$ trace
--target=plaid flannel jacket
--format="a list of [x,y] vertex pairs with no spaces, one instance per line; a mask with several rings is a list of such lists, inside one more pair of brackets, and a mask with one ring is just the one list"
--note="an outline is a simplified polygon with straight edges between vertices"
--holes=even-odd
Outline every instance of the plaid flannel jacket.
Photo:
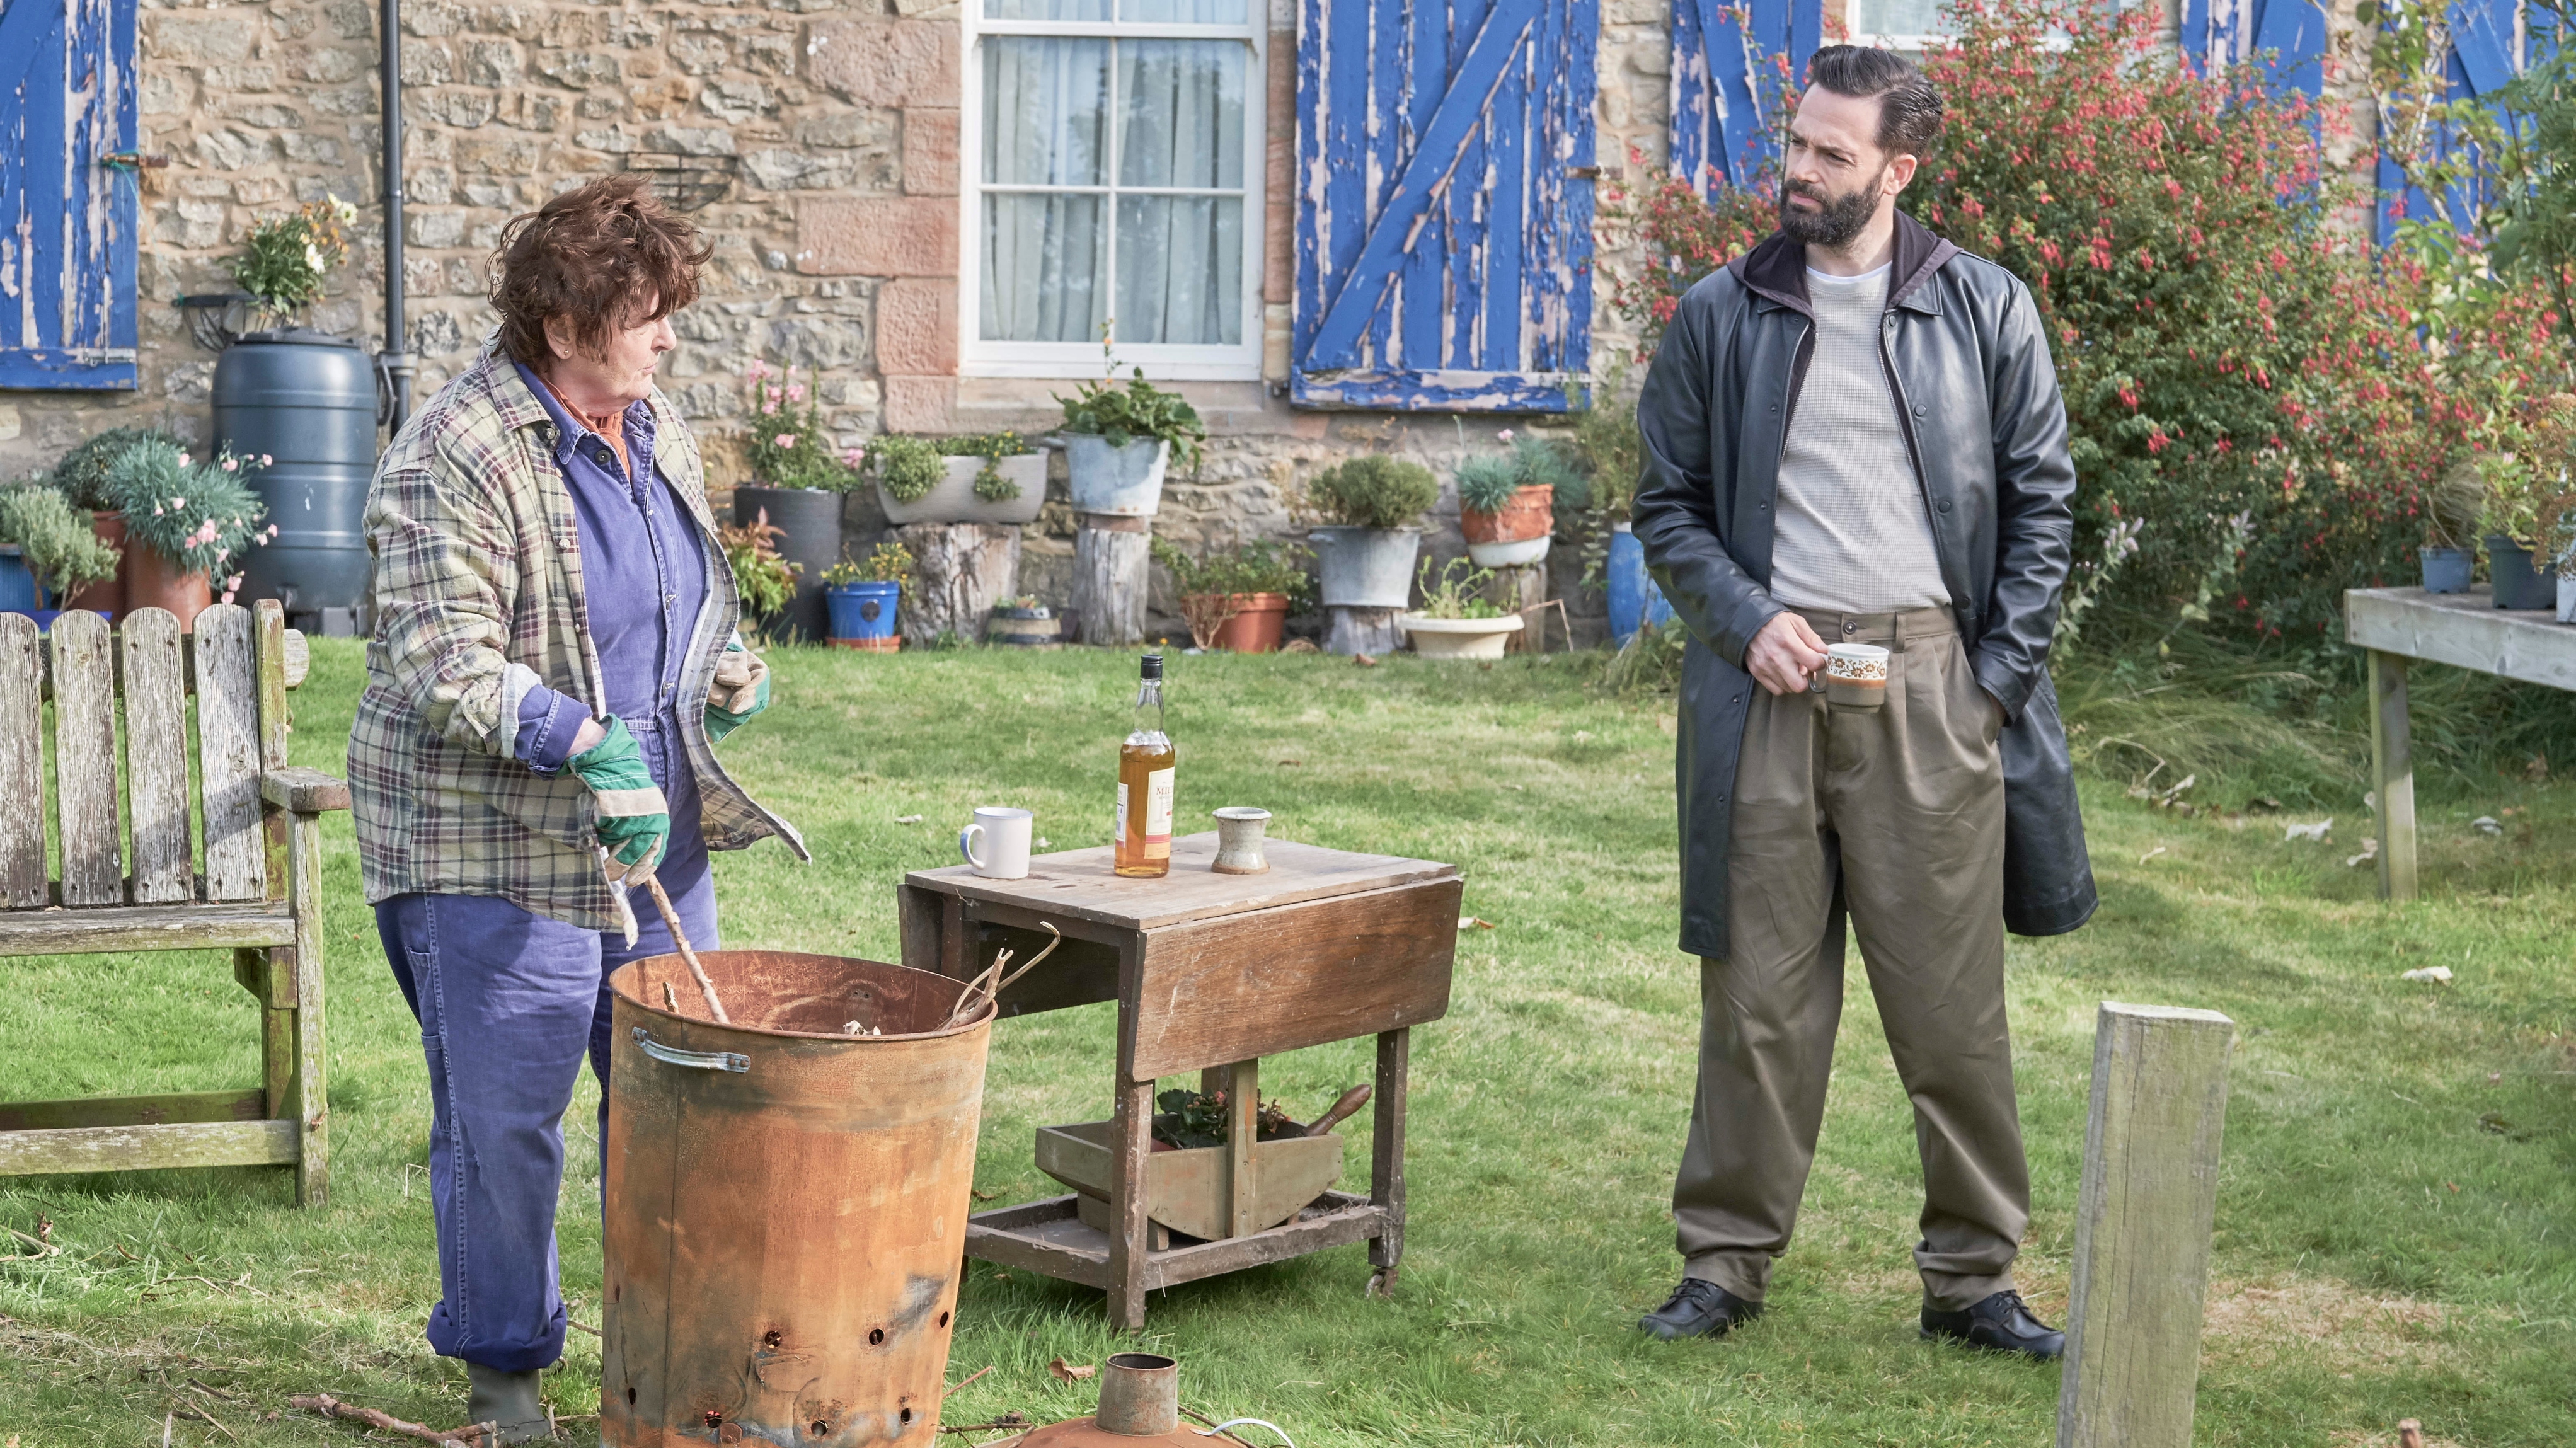
[[[511,756],[525,684],[538,681],[598,709],[605,691],[586,611],[574,503],[552,456],[554,425],[498,346],[489,342],[474,365],[440,389],[394,441],[378,466],[365,509],[376,623],[347,758],[366,897],[370,905],[404,892],[497,895],[537,914],[595,930],[617,929],[621,917],[593,849],[596,814],[590,792],[570,770],[544,777]],[[715,535],[693,438],[658,389],[649,400],[657,435],[655,467],[683,498],[700,529],[709,573],[706,600],[693,628],[678,714],[685,754],[701,788],[703,830],[710,849],[739,849],[772,835],[809,859],[798,832],[752,800],[718,763],[702,717],[721,653],[736,636],[740,597]]]

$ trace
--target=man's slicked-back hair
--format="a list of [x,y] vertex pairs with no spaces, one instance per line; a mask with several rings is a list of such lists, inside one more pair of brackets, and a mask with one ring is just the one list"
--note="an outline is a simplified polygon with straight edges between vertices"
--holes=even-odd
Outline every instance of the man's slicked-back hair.
[[1938,91],[1913,62],[1894,52],[1874,47],[1835,45],[1819,48],[1810,59],[1809,84],[1846,97],[1880,100],[1881,111],[1876,143],[1889,154],[1928,155],[1941,133],[1944,104]]

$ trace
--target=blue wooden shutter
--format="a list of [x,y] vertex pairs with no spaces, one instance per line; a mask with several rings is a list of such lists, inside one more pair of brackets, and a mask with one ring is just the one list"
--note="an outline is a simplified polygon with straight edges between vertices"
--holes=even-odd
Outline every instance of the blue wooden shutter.
[[1593,126],[1598,0],[1303,0],[1298,59],[1299,120],[1292,398],[1298,405],[1408,410],[1563,411],[1565,384],[1586,381],[1591,297]]
[[1704,195],[1724,186],[1749,186],[1774,161],[1788,103],[1822,37],[1822,0],[1674,0],[1671,15],[1671,98],[1669,152],[1673,173],[1691,179]]
[[[2455,0],[2448,12],[2452,49],[2446,63],[2449,96],[2455,100],[2495,96],[2531,58],[2516,53],[2514,0]],[[2458,228],[2472,227],[2484,197],[2454,193],[2437,201],[2406,185],[2403,172],[2384,156],[2378,163],[2376,182],[2382,194],[2376,217],[2377,236],[2383,244],[2393,240],[2398,216],[2391,207],[2401,207],[2404,216],[2422,220],[2446,214]]]
[[135,132],[134,0],[6,0],[0,11],[0,388],[130,389],[136,386],[135,234],[138,206],[130,150]]
[[2268,53],[2266,65],[2275,89],[2294,89],[2314,98],[2321,93],[2323,58],[2331,41],[2317,0],[2183,0],[2177,39],[2179,52],[2205,74]]

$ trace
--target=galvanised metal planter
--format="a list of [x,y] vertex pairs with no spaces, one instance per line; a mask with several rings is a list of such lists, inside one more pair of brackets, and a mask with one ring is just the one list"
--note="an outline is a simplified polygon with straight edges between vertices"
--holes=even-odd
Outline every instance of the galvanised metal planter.
[[1327,524],[1310,529],[1308,540],[1317,558],[1321,601],[1327,607],[1402,608],[1409,604],[1416,556],[1422,535],[1418,528],[1376,529]]

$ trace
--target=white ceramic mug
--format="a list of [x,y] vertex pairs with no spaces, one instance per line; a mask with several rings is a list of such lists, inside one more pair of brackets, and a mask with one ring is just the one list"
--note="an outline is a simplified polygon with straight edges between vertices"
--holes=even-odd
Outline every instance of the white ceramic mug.
[[1828,646],[1828,660],[1824,675],[1828,704],[1849,709],[1876,709],[1884,702],[1889,678],[1890,649],[1878,646],[1852,643],[1838,643]]
[[[1030,810],[1007,807],[978,807],[974,812],[973,821],[960,830],[959,843],[960,854],[979,876],[998,879],[1020,879],[1028,876],[1033,820]],[[978,855],[977,846],[981,845],[985,853]]]

